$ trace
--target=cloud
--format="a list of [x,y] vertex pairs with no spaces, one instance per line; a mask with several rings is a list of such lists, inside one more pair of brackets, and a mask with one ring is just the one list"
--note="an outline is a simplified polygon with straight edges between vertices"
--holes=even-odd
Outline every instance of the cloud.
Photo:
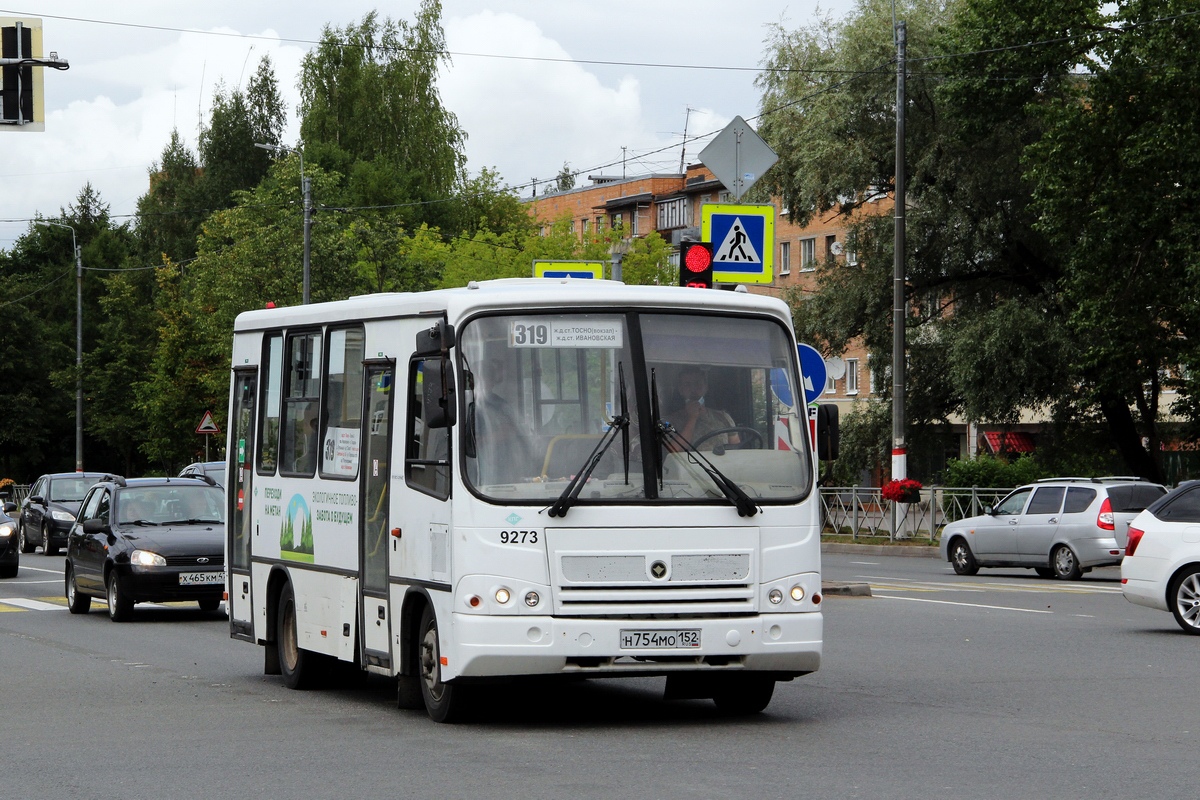
[[[645,125],[639,80],[627,75],[608,86],[583,64],[477,58],[459,54],[440,78],[443,100],[468,133],[467,152],[472,173],[484,167],[497,167],[511,185],[523,183],[534,177],[544,181],[555,176],[565,161],[578,170],[621,160],[621,146],[641,145],[656,138]],[[536,23],[512,14],[483,11],[470,16],[447,19],[445,26],[449,50],[460,53],[497,53],[499,41],[505,54],[551,59],[569,59],[572,53],[545,35]]]

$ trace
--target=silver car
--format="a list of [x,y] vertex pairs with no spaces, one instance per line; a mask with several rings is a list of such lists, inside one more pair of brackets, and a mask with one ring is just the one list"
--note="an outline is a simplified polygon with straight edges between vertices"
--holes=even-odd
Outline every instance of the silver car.
[[1039,576],[1075,580],[1094,567],[1121,564],[1131,519],[1168,491],[1164,486],[1132,477],[1046,479],[1016,489],[993,507],[986,507],[985,514],[946,524],[940,539],[941,556],[951,563],[959,575],[974,575],[980,567],[1024,567],[1034,569]]

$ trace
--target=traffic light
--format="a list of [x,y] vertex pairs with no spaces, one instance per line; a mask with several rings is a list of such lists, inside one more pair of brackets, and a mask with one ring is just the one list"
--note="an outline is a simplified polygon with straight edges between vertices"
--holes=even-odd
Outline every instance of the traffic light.
[[713,284],[713,245],[708,242],[684,242],[681,246],[679,275],[680,285],[685,287],[712,288]]
[[[33,122],[35,96],[32,64],[13,65],[5,64],[0,70],[0,120],[7,123]],[[0,59],[30,59],[33,55],[33,43],[32,30],[28,27],[15,25],[0,28]]]

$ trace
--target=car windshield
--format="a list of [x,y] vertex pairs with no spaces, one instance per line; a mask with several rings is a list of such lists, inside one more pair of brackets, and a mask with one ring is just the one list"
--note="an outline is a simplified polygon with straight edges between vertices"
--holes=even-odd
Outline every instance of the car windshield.
[[100,476],[90,477],[84,475],[51,479],[49,489],[49,501],[54,502],[72,502],[77,503],[82,501],[89,488],[100,480]]
[[117,492],[117,518],[119,524],[151,524],[156,525],[218,523],[224,523],[223,492],[218,488],[205,484],[189,485],[181,483],[173,483],[168,485],[128,487]]
[[210,467],[206,469],[206,474],[214,479],[218,485],[225,486],[225,468],[223,465],[218,467]]
[[[723,475],[756,502],[793,502],[807,491],[811,476],[802,392],[797,391],[795,351],[783,326],[769,319],[698,314],[623,314],[578,312],[480,317],[465,324],[461,336],[464,414],[459,432],[467,482],[482,496],[497,502],[543,502],[557,499],[575,476],[587,473],[575,503],[649,500],[731,502],[718,477]],[[605,435],[615,424],[624,429],[606,441]],[[663,438],[663,425],[681,437]],[[717,471],[717,477],[701,464],[701,458]],[[644,442],[644,431],[654,431],[654,438]],[[634,364],[647,365],[640,375]]]

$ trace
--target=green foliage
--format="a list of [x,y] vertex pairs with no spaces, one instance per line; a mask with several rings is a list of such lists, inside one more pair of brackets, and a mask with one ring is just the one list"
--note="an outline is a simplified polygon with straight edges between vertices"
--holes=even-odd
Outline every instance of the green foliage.
[[1008,488],[1031,483],[1041,478],[1050,476],[1042,466],[1030,455],[1024,454],[1010,461],[982,453],[974,459],[963,460],[953,459],[949,461],[939,481],[941,485],[954,487]]
[[[441,22],[441,4],[436,0],[423,0],[413,22],[379,19],[375,12],[368,13],[361,22],[341,28],[326,26],[319,45],[303,58],[301,70],[301,134],[311,161],[350,176],[355,204],[376,205],[445,200],[453,196],[463,183],[465,133],[458,126],[457,118],[443,107],[436,82],[439,65],[448,62]],[[452,220],[455,210],[444,202],[412,207],[404,220],[405,227],[416,228],[420,223],[441,224]]]
[[831,464],[831,475],[825,482],[838,486],[870,485],[870,473],[881,465],[887,463],[891,453],[891,410],[888,404],[863,402],[854,404],[849,413],[842,414],[839,421],[839,458]]
[[[909,0],[895,9],[907,24],[909,68],[906,93],[907,251],[904,255],[910,313],[905,334],[910,361],[907,408],[913,426],[958,416],[1003,424],[1029,409],[1048,409],[1060,425],[1102,420],[1128,471],[1157,478],[1157,413],[1162,370],[1196,363],[1200,304],[1181,290],[1197,280],[1200,224],[1194,176],[1200,166],[1200,107],[1193,96],[1200,72],[1187,44],[1200,44],[1200,18],[1183,15],[1184,0],[1129,0],[1106,7],[1094,0],[1047,4],[1024,0]],[[878,371],[890,366],[893,225],[870,204],[894,185],[895,91],[890,1],[865,0],[841,23],[822,20],[796,31],[773,29],[761,78],[764,135],[782,156],[760,190],[779,194],[797,222],[840,215],[850,225],[859,263],[819,265],[816,293],[790,295],[798,334],[829,352],[841,352],[852,341],[865,344]],[[1189,412],[1200,408],[1189,396],[1191,378],[1173,377]]]

